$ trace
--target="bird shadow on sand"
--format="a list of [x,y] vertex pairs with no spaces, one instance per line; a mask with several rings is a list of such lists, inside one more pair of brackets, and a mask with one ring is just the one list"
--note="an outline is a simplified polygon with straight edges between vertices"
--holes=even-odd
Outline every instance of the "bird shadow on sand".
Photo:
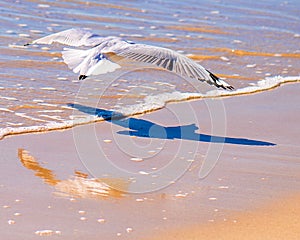
[[169,139],[176,139],[189,140],[203,142],[221,143],[254,146],[273,146],[277,144],[269,142],[249,139],[243,138],[238,138],[218,136],[214,136],[206,134],[198,133],[196,132],[199,128],[194,124],[179,126],[163,126],[147,120],[130,117],[125,116],[120,113],[108,110],[70,103],[68,106],[90,115],[97,116],[102,118],[106,121],[119,126],[126,128],[126,130],[117,132],[119,134],[146,138]]

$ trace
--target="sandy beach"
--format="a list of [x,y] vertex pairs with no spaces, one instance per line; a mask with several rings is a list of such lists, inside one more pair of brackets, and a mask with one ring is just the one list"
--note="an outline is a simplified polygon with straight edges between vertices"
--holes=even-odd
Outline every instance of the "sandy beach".
[[232,239],[244,239],[248,240],[265,239],[299,239],[300,234],[299,225],[300,227],[299,215],[300,211],[299,206],[299,195],[285,198],[276,201],[268,206],[255,211],[242,213],[242,214],[230,216],[230,218],[225,220],[203,225],[197,225],[190,227],[166,231],[165,233],[148,239],[225,239],[223,240]]
[[[190,137],[180,138],[175,134],[173,139],[160,135],[124,134],[129,131],[137,131],[134,126],[125,127],[117,121],[106,121],[82,126],[67,130],[7,137],[0,141],[0,146],[2,155],[0,181],[1,203],[1,239],[35,239],[45,235],[63,239],[110,239],[175,239],[176,235],[183,239],[200,239],[207,235],[211,239],[283,239],[296,239],[299,235],[299,206],[295,203],[299,200],[300,180],[299,150],[298,113],[299,107],[294,103],[299,102],[299,84],[287,84],[276,89],[262,93],[222,99],[213,101],[222,101],[226,110],[226,133],[224,146],[216,165],[205,178],[199,179],[199,171],[205,160],[205,155],[209,145],[218,144],[218,138],[212,138],[213,143],[207,142],[205,136],[210,136],[212,122],[205,100],[200,100],[168,104],[164,109],[147,114],[132,117],[134,123],[148,125],[153,122],[167,130],[178,125],[178,113],[185,109],[193,109],[198,122],[191,123],[189,118],[179,120],[182,126],[194,124],[200,129],[193,128],[193,133],[203,136],[197,139]],[[190,153],[195,154],[193,158],[183,156],[180,160],[190,162],[181,176],[164,187],[159,186],[154,192],[146,184],[144,191],[136,194],[128,193],[141,188],[134,188],[134,181],[110,173],[98,178],[90,174],[89,163],[78,144],[91,145],[88,136],[77,135],[91,132],[98,138],[98,148],[120,169],[135,172],[147,178],[157,179],[156,184],[162,183],[166,176],[155,176],[155,172],[164,167],[168,168],[168,162],[172,162],[179,145],[187,142],[189,146],[193,146]],[[134,160],[122,145],[126,141],[132,141],[141,149],[145,149],[154,156]],[[148,147],[164,146],[156,153],[149,151]]]
[[[15,1],[0,1],[1,56],[0,62],[0,240],[12,240],[61,239],[65,240],[164,239],[256,239],[300,239],[300,172],[299,103],[300,99],[299,0],[241,1],[210,1],[206,0],[166,1],[99,1],[95,0],[83,1]],[[233,91],[220,91],[206,83],[178,75],[153,65],[148,66],[125,60],[123,66],[110,74],[90,76],[83,81],[78,81],[79,73],[74,72],[63,62],[62,51],[65,46],[55,44],[51,45],[27,44],[35,40],[71,28],[87,28],[103,37],[115,36],[130,42],[152,45],[171,49],[193,60],[234,87]]]

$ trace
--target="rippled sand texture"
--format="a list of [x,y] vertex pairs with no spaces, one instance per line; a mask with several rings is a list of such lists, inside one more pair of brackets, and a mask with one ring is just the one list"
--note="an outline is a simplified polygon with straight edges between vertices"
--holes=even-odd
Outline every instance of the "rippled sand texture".
[[[296,10],[300,3],[296,0],[288,2],[274,1],[264,3],[201,1],[190,0],[190,1],[113,2],[101,3],[97,1],[78,1],[56,2],[23,1],[13,4],[9,1],[0,2],[1,50],[0,65],[2,70],[0,81],[0,114],[1,118],[0,129],[7,128],[2,135],[8,132],[30,132],[30,129],[19,129],[23,127],[41,126],[41,130],[67,127],[73,125],[69,121],[74,119],[73,110],[67,106],[75,101],[91,106],[95,105],[120,111],[128,106],[145,102],[145,96],[177,91],[197,93],[201,89],[202,94],[212,89],[196,81],[186,80],[163,71],[143,70],[128,75],[118,72],[109,76],[97,76],[86,80],[86,84],[79,83],[77,75],[71,72],[61,60],[60,46],[38,46],[24,47],[23,44],[45,35],[73,27],[87,27],[104,36],[114,35],[123,37],[129,40],[168,47],[186,54],[223,78],[238,89],[270,76],[299,76],[299,16]],[[156,108],[148,104],[146,111]],[[173,100],[180,100],[173,96]],[[134,64],[133,68],[139,67]]]

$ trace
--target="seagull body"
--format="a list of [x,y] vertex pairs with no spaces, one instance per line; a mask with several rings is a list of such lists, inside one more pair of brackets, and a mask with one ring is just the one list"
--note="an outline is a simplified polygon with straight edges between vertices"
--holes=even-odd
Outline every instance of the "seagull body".
[[204,81],[219,88],[228,89],[232,90],[234,88],[197,63],[185,56],[175,51],[165,48],[131,42],[118,37],[102,37],[87,30],[83,29],[69,29],[64,31],[49,35],[25,45],[36,44],[47,44],[58,43],[74,47],[85,47],[89,49],[83,49],[63,48],[62,57],[64,61],[75,73],[79,73],[79,80],[82,80],[89,76],[112,72],[121,67],[118,62],[114,57],[115,55],[119,59],[127,58],[134,61],[152,64],[165,69],[176,73],[184,77],[188,77],[202,81]]

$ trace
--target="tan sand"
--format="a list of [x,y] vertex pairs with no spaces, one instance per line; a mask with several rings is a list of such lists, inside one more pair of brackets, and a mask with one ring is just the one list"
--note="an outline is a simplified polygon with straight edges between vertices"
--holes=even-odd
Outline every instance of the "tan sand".
[[[165,109],[132,118],[134,125],[127,129],[122,122],[101,122],[68,130],[8,137],[0,141],[1,158],[0,181],[0,225],[1,239],[35,239],[42,235],[46,235],[63,239],[100,239],[137,239],[148,238],[186,239],[295,239],[299,231],[299,197],[291,197],[300,193],[299,136],[299,84],[288,84],[275,90],[258,94],[223,99],[225,110],[226,142],[215,166],[204,179],[199,179],[199,172],[205,161],[209,147],[220,149],[219,137],[213,138],[214,144],[207,142],[212,134],[212,119],[217,112],[208,108],[208,103],[201,100],[170,104]],[[108,170],[107,159],[120,169],[139,173],[143,178],[133,179]],[[125,193],[137,189],[148,190],[152,186],[158,190],[133,194]],[[183,127],[188,134],[184,134],[181,141],[177,126]],[[160,175],[155,171],[164,168],[168,170],[165,174]],[[103,174],[95,176],[90,173],[99,170]],[[150,137],[144,130],[152,126]],[[136,136],[127,136],[129,130]],[[151,179],[150,183],[142,179]],[[100,163],[91,167],[94,162]],[[266,208],[269,203],[275,204]],[[186,113],[190,108],[194,111]]]
[[262,239],[267,240],[283,239],[296,240],[300,238],[300,196],[295,197],[290,197],[277,201],[269,206],[258,210],[237,215],[233,215],[225,221],[218,221],[203,225],[198,225],[169,230],[162,233],[154,237],[144,239],[162,239],[169,240],[174,239],[197,240],[201,239],[218,240],[238,240],[242,239],[249,240],[258,240]]

